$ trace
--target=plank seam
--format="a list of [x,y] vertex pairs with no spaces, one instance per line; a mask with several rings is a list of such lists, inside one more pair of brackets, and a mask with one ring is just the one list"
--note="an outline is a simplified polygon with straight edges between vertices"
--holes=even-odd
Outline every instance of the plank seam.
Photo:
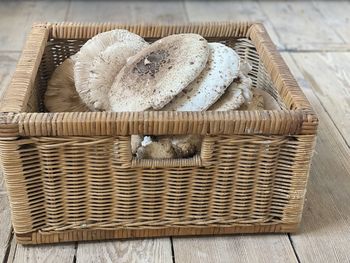
[[297,252],[293,241],[290,234],[287,234],[289,240],[294,254],[296,258],[298,263],[299,263],[301,262],[299,256]]
[[172,261],[172,263],[175,263],[176,262],[175,258],[175,254],[173,242],[173,237],[170,237],[171,247]]
[[[11,233],[6,246],[7,246],[6,249],[4,257],[2,262],[5,263],[9,262],[8,261],[8,258],[10,253],[11,247],[11,243],[14,235],[12,234],[12,230]],[[16,250],[16,247],[15,248]]]
[[80,243],[76,242],[74,244],[74,254],[72,263],[76,263],[77,261],[77,252],[78,244]]

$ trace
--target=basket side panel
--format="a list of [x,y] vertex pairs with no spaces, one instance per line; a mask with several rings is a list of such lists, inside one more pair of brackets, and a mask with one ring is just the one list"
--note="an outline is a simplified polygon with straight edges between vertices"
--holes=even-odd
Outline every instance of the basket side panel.
[[207,140],[215,143],[208,148],[212,152],[207,158],[205,167],[200,166],[176,167],[132,167],[130,157],[130,140],[128,136],[106,137],[41,137],[1,142],[2,159],[11,202],[16,234],[24,234],[39,230],[43,233],[51,233],[72,230],[90,229],[111,230],[125,229],[142,230],[175,227],[221,227],[269,225],[283,224],[296,225],[300,222],[311,155],[315,136],[234,136],[209,136]]
[[46,214],[45,199],[43,189],[43,181],[41,175],[41,161],[38,154],[38,150],[30,139],[22,139],[24,140],[4,141],[0,141],[0,148],[1,160],[6,182],[8,194],[10,202],[13,227],[16,233],[26,233],[40,229],[46,224]]
[[[274,196],[277,200],[283,196],[287,197],[288,203],[283,211],[282,220],[283,223],[300,223],[305,199],[307,182],[310,170],[311,160],[316,140],[316,135],[306,135],[304,136],[299,136],[295,137],[283,146],[280,151],[280,157],[278,161],[278,169],[276,170],[276,174],[280,174],[279,178],[274,183],[274,187],[275,191]],[[289,181],[285,180],[290,177]],[[285,190],[287,186],[289,190]]]

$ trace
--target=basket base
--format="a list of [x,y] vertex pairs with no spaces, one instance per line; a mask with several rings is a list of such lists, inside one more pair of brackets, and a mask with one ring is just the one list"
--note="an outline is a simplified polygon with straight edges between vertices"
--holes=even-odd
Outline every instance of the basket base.
[[35,244],[56,243],[78,241],[105,240],[112,239],[142,238],[151,237],[176,236],[222,235],[228,234],[251,233],[289,233],[296,232],[299,224],[284,224],[245,226],[219,227],[171,227],[159,229],[129,229],[107,230],[72,230],[59,232],[47,233],[34,232],[27,234],[16,234],[17,243],[22,244]]

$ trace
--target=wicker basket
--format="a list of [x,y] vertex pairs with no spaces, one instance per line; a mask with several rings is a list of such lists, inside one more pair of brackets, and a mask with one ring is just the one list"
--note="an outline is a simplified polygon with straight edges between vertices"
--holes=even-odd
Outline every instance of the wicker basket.
[[[311,157],[313,151],[318,120],[308,102],[261,24],[228,22],[178,25],[132,25],[64,23],[54,24],[35,24],[28,39],[10,85],[6,92],[1,105],[0,132],[0,152],[11,208],[13,226],[18,243],[31,244],[84,240],[181,235],[202,235],[268,232],[292,232],[296,230],[301,218]],[[117,113],[105,112],[45,113],[42,99],[50,76],[55,68],[67,57],[77,52],[83,43],[98,33],[115,28],[125,28],[142,36],[151,41],[170,34],[188,32],[201,34],[210,41],[219,41],[234,48],[242,58],[249,60],[254,67],[250,74],[254,87],[263,89],[270,93],[280,104],[282,110],[270,111],[185,112],[133,112]],[[200,154],[188,159],[158,160],[138,160],[133,158],[130,147],[131,134],[200,134],[204,137]]]

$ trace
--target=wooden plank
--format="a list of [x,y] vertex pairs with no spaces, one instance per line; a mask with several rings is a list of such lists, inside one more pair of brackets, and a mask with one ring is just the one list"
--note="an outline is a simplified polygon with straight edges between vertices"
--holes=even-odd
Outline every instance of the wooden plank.
[[67,20],[72,21],[95,22],[133,22],[135,23],[139,22],[153,22],[157,23],[160,22],[164,23],[185,22],[186,18],[184,7],[182,2],[172,1],[158,1],[149,2],[145,1],[100,1],[99,2],[93,1],[88,2],[86,1],[73,1],[68,13]]
[[67,21],[90,22],[126,22],[132,20],[131,7],[128,1],[72,1],[69,10],[67,14]]
[[3,262],[5,257],[6,257],[7,251],[10,245],[11,238],[12,232],[10,214],[10,209],[7,197],[4,193],[0,193],[0,262]]
[[36,263],[43,263],[50,262],[54,263],[73,262],[75,254],[75,249],[74,245],[70,244],[41,245],[39,246],[25,246],[17,244],[14,253],[14,258],[9,258],[9,262],[20,263],[26,262],[27,263],[35,262]]
[[66,1],[0,1],[0,51],[19,51],[22,49],[24,42],[33,22],[44,21],[64,21],[69,2]]
[[[17,246],[15,238],[12,237],[12,239],[10,244],[9,253],[8,251],[7,263],[13,262],[15,253],[16,251]],[[6,262],[2,262],[5,263],[6,263]]]
[[177,23],[186,22],[187,18],[185,9],[183,1],[157,1],[131,1],[130,3],[132,11],[133,17],[133,22],[140,22],[161,23]]
[[189,21],[195,22],[206,21],[223,21],[227,20],[240,21],[258,21],[263,22],[269,34],[273,41],[279,49],[284,49],[283,45],[279,39],[275,30],[272,26],[268,18],[261,9],[258,2],[248,1],[205,1],[205,3],[202,1],[189,1],[191,0],[185,2],[186,9],[188,14]]
[[335,30],[346,43],[350,43],[350,5],[349,1],[337,1],[336,3],[333,1],[313,1],[313,4],[316,8],[322,15],[324,18],[326,23]]
[[171,244],[168,238],[159,238],[157,239],[124,240],[110,241],[98,242],[80,243],[77,250],[77,263],[120,262],[162,262],[166,263],[172,261]]
[[350,150],[317,98],[314,94],[312,89],[306,81],[289,54],[283,54],[292,71],[318,115],[320,122],[318,133],[318,137],[308,186],[307,199],[302,223],[300,233],[291,236],[295,248],[301,262],[350,262],[350,208],[349,204],[350,196],[350,161],[349,163]]
[[287,235],[280,234],[278,235],[243,235],[210,237],[188,238],[174,238],[173,241],[175,258],[175,262],[183,262],[190,263],[201,262],[201,263],[222,262],[297,262],[291,245],[288,239]]
[[326,111],[331,117],[337,127],[345,139],[348,145],[350,145],[350,75],[350,54],[343,52],[325,53],[295,53],[293,56],[301,72],[306,80],[312,84],[312,88],[315,94],[321,102]]
[[326,23],[324,18],[314,7],[311,2],[305,1],[261,1],[260,5],[262,9],[266,14],[277,32],[280,40],[287,49],[304,50],[323,49],[339,47],[345,45],[345,43],[335,30]]
[[19,58],[19,52],[10,52],[12,53],[6,52],[0,52],[0,62],[1,60],[0,69],[0,102],[1,100],[3,95],[10,82],[13,73],[17,62]]

